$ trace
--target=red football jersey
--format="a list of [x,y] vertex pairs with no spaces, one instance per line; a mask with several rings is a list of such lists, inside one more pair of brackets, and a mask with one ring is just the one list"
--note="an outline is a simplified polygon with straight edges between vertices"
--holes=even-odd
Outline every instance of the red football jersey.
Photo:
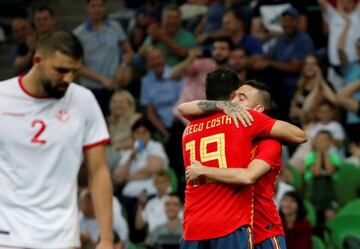
[[[186,128],[183,135],[183,154],[185,167],[191,164],[191,160],[197,160],[206,166],[225,168],[230,167],[247,167],[251,158],[252,141],[254,137],[267,136],[271,130],[275,121],[267,116],[257,112],[250,111],[254,119],[253,125],[245,128],[236,128],[231,118],[223,113],[219,113],[199,119],[191,121]],[[229,234],[242,226],[251,224],[253,206],[252,187],[248,186],[238,186],[227,184],[212,182],[206,182],[206,179],[203,178],[194,183],[187,184],[185,192],[184,233],[184,240],[202,240],[220,237]]]
[[275,182],[280,171],[282,162],[281,157],[282,148],[280,143],[276,140],[270,139],[263,139],[256,142],[254,149],[255,151],[253,159],[257,159],[265,161],[272,169],[259,179],[257,181],[254,185],[254,221],[253,225],[254,235],[254,244],[257,244],[271,237],[282,235],[283,237],[284,233],[280,217],[273,199],[275,194]]

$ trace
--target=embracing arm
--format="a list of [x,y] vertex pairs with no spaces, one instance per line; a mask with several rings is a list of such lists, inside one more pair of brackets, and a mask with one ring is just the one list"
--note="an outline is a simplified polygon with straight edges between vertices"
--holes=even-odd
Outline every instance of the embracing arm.
[[299,144],[303,143],[307,141],[307,135],[303,130],[296,126],[284,121],[277,120],[272,128],[270,132],[270,137],[292,144]]
[[246,185],[255,183],[257,180],[259,178],[272,168],[264,161],[259,159],[253,159],[247,168],[225,168],[207,167],[196,161],[190,166],[186,170],[186,180],[191,181],[195,180],[200,176],[204,176],[209,179],[229,184],[239,184]]
[[222,101],[200,100],[195,100],[195,101],[183,103],[178,106],[178,110],[181,115],[189,119],[195,118],[200,116],[213,113],[219,111],[224,111],[224,113],[232,117],[236,127],[238,127],[238,119],[244,127],[251,124],[253,121],[251,114],[244,108],[237,104],[233,103],[229,101]]
[[99,145],[84,152],[84,157],[88,170],[89,182],[89,186],[91,193],[96,218],[100,231],[100,242],[97,248],[111,248],[113,243],[112,208],[112,188],[111,179],[107,163],[105,157],[105,150],[103,145]]

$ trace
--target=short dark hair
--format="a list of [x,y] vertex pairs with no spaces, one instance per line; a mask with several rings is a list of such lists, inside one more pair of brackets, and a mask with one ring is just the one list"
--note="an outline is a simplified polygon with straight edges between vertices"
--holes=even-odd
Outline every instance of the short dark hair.
[[54,11],[51,7],[44,5],[39,5],[41,6],[37,6],[35,9],[34,7],[33,14],[34,17],[36,13],[39,12],[49,12],[49,13],[53,18],[54,16]]
[[245,47],[238,45],[236,46],[234,46],[232,50],[233,51],[237,50],[241,50],[244,51],[244,52],[246,56],[249,56],[249,52],[248,51]]
[[151,122],[146,118],[141,118],[139,119],[135,122],[131,128],[132,133],[137,129],[140,127],[144,127],[148,130],[149,130],[150,133],[153,133],[155,130],[155,128]]
[[182,201],[180,197],[177,193],[173,192],[169,193],[167,193],[166,196],[169,197],[173,197],[178,199],[181,205],[182,203]]
[[235,47],[234,46],[232,39],[228,36],[221,36],[213,40],[213,45],[216,42],[224,42],[228,44],[230,50],[231,50]]
[[65,30],[59,29],[61,30],[55,30],[50,32],[42,37],[37,44],[36,51],[44,51],[54,53],[58,51],[72,58],[77,59],[83,59],[83,48],[80,42],[76,36],[72,32]]
[[[296,191],[290,191],[286,193],[285,194],[284,196],[292,197],[290,198],[294,199],[298,206],[297,217],[296,216],[296,221],[300,221],[305,218],[306,218],[307,212],[304,204],[304,200],[303,196],[300,192]],[[283,219],[284,217],[284,216],[281,211],[281,207],[280,210],[280,214]]]
[[330,139],[333,139],[333,136],[331,132],[327,130],[321,130],[319,131],[318,131],[315,137],[316,137],[321,134],[328,135]]
[[237,75],[233,70],[226,68],[219,68],[208,73],[207,72],[206,79],[205,88],[206,98],[209,100],[229,100],[233,92],[239,88],[240,84],[240,80]]
[[271,109],[271,104],[272,100],[270,92],[270,88],[264,83],[256,80],[249,80],[244,82],[243,81],[242,85],[248,85],[258,90],[261,95],[266,112],[267,111]]

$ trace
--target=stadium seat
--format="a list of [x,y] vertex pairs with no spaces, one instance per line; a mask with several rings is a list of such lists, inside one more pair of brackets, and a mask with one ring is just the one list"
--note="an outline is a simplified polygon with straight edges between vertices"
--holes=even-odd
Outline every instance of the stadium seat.
[[348,203],[343,207],[341,208],[337,214],[337,217],[348,215],[360,216],[360,198],[358,198]]
[[170,179],[172,190],[175,193],[177,193],[178,187],[178,180],[177,176],[175,172],[171,167],[172,166],[168,166],[168,172]]
[[312,236],[312,249],[326,249],[324,242],[318,237],[316,236]]
[[343,206],[350,201],[358,197],[358,192],[360,189],[360,168],[357,167],[351,164],[346,163],[342,165],[342,166],[339,170],[335,186],[336,195],[337,195],[339,206]]
[[343,216],[337,217],[327,222],[327,227],[330,231],[331,236],[331,240],[336,249],[343,249],[343,246],[345,238],[349,236],[352,236],[360,239],[360,216],[349,215],[345,215]]
[[316,210],[312,203],[309,200],[305,199],[304,202],[305,208],[307,212],[307,219],[309,220],[313,227],[315,227],[316,226],[317,218]]

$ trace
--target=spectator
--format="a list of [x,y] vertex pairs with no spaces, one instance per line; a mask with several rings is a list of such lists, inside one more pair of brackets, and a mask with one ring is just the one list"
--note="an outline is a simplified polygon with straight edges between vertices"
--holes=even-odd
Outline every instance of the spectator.
[[336,112],[336,107],[330,101],[325,101],[320,103],[316,111],[317,111],[316,115],[317,121],[310,123],[305,127],[308,134],[309,138],[308,142],[303,144],[299,146],[293,154],[290,160],[290,164],[296,167],[301,171],[305,170],[304,169],[304,157],[311,151],[313,140],[316,136],[319,131],[324,130],[329,131],[333,139],[334,144],[331,148],[332,152],[339,152],[343,153],[343,147],[345,139],[345,132],[342,126],[339,122],[335,120]]
[[311,152],[305,156],[305,172],[304,177],[307,184],[307,192],[309,193],[311,200],[317,211],[317,226],[320,231],[324,230],[325,214],[337,207],[336,200],[335,190],[334,186],[336,178],[336,172],[341,166],[341,158],[339,154],[330,150],[333,145],[333,141],[331,133],[325,130],[320,130],[313,140],[313,148]]
[[81,76],[80,83],[92,91],[96,97],[105,115],[108,114],[109,101],[111,97],[111,90],[114,86],[114,78],[120,61],[129,62],[132,56],[132,49],[121,26],[115,21],[111,20],[106,17],[106,11],[105,0],[87,0],[86,8],[89,19],[74,29],[74,33],[80,40],[84,48],[84,65],[79,72]]
[[297,123],[301,125],[305,125],[314,119],[314,114],[316,109],[321,102],[326,100],[336,104],[336,95],[330,87],[326,82],[323,76],[318,57],[314,55],[308,55],[305,59],[303,67],[301,76],[298,82],[298,87],[295,93],[291,103],[290,113],[289,115],[292,121]]
[[328,55],[330,63],[339,72],[340,60],[337,50],[338,40],[342,31],[348,22],[348,29],[345,41],[344,50],[347,59],[350,63],[358,59],[357,56],[354,45],[360,36],[360,29],[358,28],[360,25],[360,4],[355,0],[337,1],[335,9],[327,0],[318,0],[321,9],[325,16],[325,19],[328,25],[329,30],[328,43]]
[[182,227],[182,222],[179,218],[179,214],[182,206],[180,198],[175,194],[170,194],[166,196],[165,203],[165,213],[167,217],[166,223],[155,228],[149,235],[147,242],[153,247],[158,249],[162,248],[166,246],[173,246],[178,248],[180,240],[182,237],[183,232]]
[[111,141],[112,145],[116,150],[121,151],[127,150],[133,148],[133,141],[131,137],[131,128],[134,123],[141,117],[141,114],[135,112],[135,100],[133,96],[129,92],[125,90],[118,90],[113,93],[110,103],[110,115],[108,118],[108,124],[111,137]]
[[145,40],[140,52],[144,56],[149,47],[153,46],[161,50],[163,54],[166,59],[166,64],[170,66],[174,66],[187,56],[189,49],[195,45],[195,39],[193,35],[189,32],[182,28],[182,22],[181,13],[179,7],[175,5],[169,5],[164,7],[162,15],[161,26],[156,23],[152,23],[148,26],[147,33],[148,31],[148,36]]
[[136,9],[135,22],[134,27],[131,31],[130,39],[133,47],[136,52],[139,49],[143,43],[146,35],[146,30],[148,26],[152,23],[160,23],[161,19],[161,15],[164,5],[164,0],[147,0]]
[[229,36],[232,40],[234,46],[239,46],[244,47],[249,55],[263,54],[262,53],[261,41],[246,33],[246,24],[244,19],[239,12],[232,10],[226,13],[223,17],[222,24],[222,28],[218,30],[208,33],[205,37],[206,40],[210,39],[213,40],[219,37],[225,36]]
[[284,31],[281,24],[281,16],[284,11],[290,7],[294,7],[299,13],[299,28],[302,30],[306,30],[307,25],[306,8],[305,1],[276,0],[258,0],[253,12],[253,16],[251,24],[251,34],[259,39],[260,39],[264,44]]
[[146,115],[155,128],[158,130],[163,137],[165,142],[168,141],[170,135],[169,130],[173,124],[174,116],[172,110],[179,97],[183,85],[181,81],[174,80],[170,78],[171,68],[165,64],[165,57],[160,49],[154,48],[148,52],[147,59],[147,64],[150,71],[142,79],[141,89],[140,104],[146,108]]
[[[80,229],[82,249],[94,249],[99,239],[100,232],[95,218],[94,209],[92,202],[90,191],[87,189],[83,189],[80,194],[79,202],[80,210]],[[122,215],[122,209],[121,205],[117,199],[114,196],[112,201],[113,205],[113,222],[114,234],[117,234],[114,238],[119,237],[115,241],[115,249],[125,249],[128,238],[128,227],[126,221]]]
[[240,46],[244,48],[250,56],[257,54],[262,54],[262,49],[260,40],[246,33],[246,25],[245,21],[241,15],[240,17],[240,13],[233,11],[229,11],[224,15],[223,20],[223,28],[226,33],[231,37],[234,46]]
[[256,78],[256,76],[250,71],[248,67],[249,65],[249,60],[248,55],[245,48],[241,47],[236,47],[231,51],[229,59],[229,65],[237,74],[241,82],[244,82],[252,78]]
[[303,200],[299,192],[292,191],[285,194],[281,202],[280,207],[280,215],[282,219],[284,231],[286,236],[286,240],[287,248],[292,249],[312,249],[312,243],[311,239],[312,233],[312,227],[310,223],[306,218],[306,212]]
[[135,142],[134,148],[129,151],[127,151],[121,159],[118,166],[115,170],[114,177],[115,182],[119,184],[125,183],[122,193],[125,197],[135,198],[145,189],[149,196],[156,194],[156,190],[152,181],[153,176],[162,169],[166,169],[168,162],[168,160],[161,143],[155,141],[151,138],[153,130],[154,130],[152,125],[147,119],[139,119],[132,127],[132,135]]
[[115,182],[118,186],[123,185],[122,189],[120,188],[121,193],[119,193],[120,199],[127,211],[130,230],[130,238],[133,242],[140,240],[135,231],[135,219],[137,198],[144,190],[148,196],[155,195],[156,191],[152,178],[155,175],[163,169],[166,169],[168,164],[168,158],[161,143],[154,141],[151,137],[154,131],[152,124],[147,119],[139,119],[132,127],[132,135],[135,142],[133,149],[126,152],[121,158],[117,167],[114,172],[113,177]]
[[280,107],[280,113],[285,113],[284,118],[287,118],[291,99],[297,87],[297,83],[304,59],[309,54],[314,50],[313,42],[308,34],[300,30],[299,29],[299,13],[293,6],[282,13],[281,21],[284,32],[277,37],[275,43],[268,56],[269,57],[259,56],[253,63],[253,68],[256,70],[261,70],[268,69],[266,80],[271,86],[275,100]]
[[32,32],[31,25],[28,19],[24,18],[14,18],[11,24],[12,32],[14,39],[17,44],[16,48],[14,52],[14,64],[16,72],[20,74],[27,72],[31,68],[32,64],[32,59],[34,54],[36,43],[36,36]]
[[223,35],[221,28],[222,28],[222,22],[225,12],[229,10],[235,10],[239,11],[244,18],[248,21],[251,17],[251,11],[249,7],[249,2],[251,1],[245,0],[223,0],[221,1],[213,1],[209,6],[207,12],[203,17],[197,26],[195,32],[197,39],[199,43],[203,43],[207,41],[209,37],[207,36],[211,33],[215,32],[220,31],[221,35]]
[[[339,38],[338,47],[339,56],[341,61],[342,67],[344,74],[344,82],[345,90],[340,90],[338,94],[339,98],[339,104],[343,106],[347,110],[346,123],[346,127],[349,137],[354,141],[360,142],[360,136],[358,131],[360,128],[360,117],[351,111],[353,108],[349,109],[349,107],[357,103],[357,101],[360,101],[360,91],[356,91],[356,84],[353,83],[360,79],[360,37],[356,42],[355,46],[356,46],[357,55],[358,59],[350,64],[346,54],[345,47],[345,43],[349,28],[350,24],[350,18],[345,18],[346,22],[346,25],[344,25],[344,29]],[[348,92],[348,86],[352,92]],[[354,103],[349,105],[350,106],[346,103]],[[354,85],[350,87],[349,85]]]
[[55,27],[56,22],[53,9],[47,6],[40,6],[35,9],[34,12],[33,20],[36,32],[39,37],[40,37],[48,33],[54,29]]
[[310,128],[309,133],[309,140],[312,141],[320,130],[325,130],[329,131],[333,139],[335,145],[340,147],[343,146],[346,137],[345,136],[345,132],[340,122],[336,121],[336,106],[330,102],[326,101],[323,101],[325,102],[319,104],[317,111],[317,114],[318,122],[315,122],[313,126]]
[[166,223],[166,216],[164,207],[165,201],[167,194],[171,188],[170,185],[170,181],[168,173],[164,170],[160,170],[155,176],[153,180],[156,190],[156,196],[148,200],[149,196],[144,191],[138,196],[137,209],[135,223],[135,228],[138,230],[144,229],[147,224],[149,233],[153,232],[153,231],[157,226],[162,225]]

